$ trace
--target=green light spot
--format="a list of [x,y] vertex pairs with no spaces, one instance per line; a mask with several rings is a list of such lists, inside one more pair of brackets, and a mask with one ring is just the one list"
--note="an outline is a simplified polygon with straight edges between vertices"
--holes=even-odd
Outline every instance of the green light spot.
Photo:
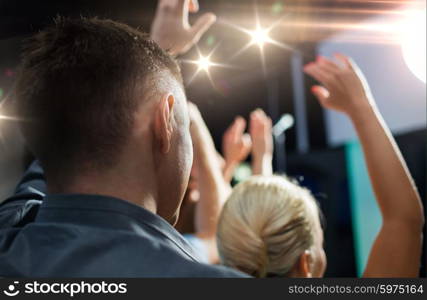
[[206,39],[206,43],[209,47],[210,46],[214,45],[216,39],[215,38],[213,35],[211,35]]
[[284,6],[282,2],[279,1],[275,2],[272,6],[272,12],[275,14],[279,14],[283,12]]
[[0,99],[3,97],[4,93],[3,89],[1,87],[0,89]]
[[252,174],[251,167],[248,163],[244,162],[239,165],[235,171],[234,176],[235,180],[238,182],[244,181],[245,180],[249,178]]

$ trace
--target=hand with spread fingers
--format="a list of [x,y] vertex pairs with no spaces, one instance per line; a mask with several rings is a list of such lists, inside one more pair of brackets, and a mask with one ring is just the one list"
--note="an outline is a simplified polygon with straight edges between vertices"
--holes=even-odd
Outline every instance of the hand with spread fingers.
[[244,133],[246,126],[246,121],[239,115],[228,128],[225,132],[223,136],[223,141],[222,146],[225,163],[223,171],[224,177],[227,182],[231,181],[235,169],[240,163],[246,159],[249,154],[251,150],[252,144],[251,139],[249,135]]
[[324,57],[319,56],[316,61],[308,64],[304,67],[304,71],[322,84],[324,86],[316,85],[312,87],[312,91],[323,107],[348,114],[362,110],[367,107],[375,105],[369,88],[363,75],[356,64],[348,57],[341,54],[335,54],[336,62]]
[[191,27],[189,21],[189,13],[196,13],[199,9],[198,0],[159,0],[158,6],[151,30],[151,38],[158,43],[161,48],[167,51],[174,56],[182,54],[186,52],[199,41],[201,37],[216,21],[216,16],[211,13],[206,13],[199,17]]

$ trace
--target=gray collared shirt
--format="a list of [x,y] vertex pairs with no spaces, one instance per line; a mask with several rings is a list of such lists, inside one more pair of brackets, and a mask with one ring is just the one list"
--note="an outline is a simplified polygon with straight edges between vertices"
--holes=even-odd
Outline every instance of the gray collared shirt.
[[242,273],[223,267],[198,263],[197,255],[183,237],[168,223],[160,217],[140,207],[116,198],[96,195],[52,195],[44,196],[45,184],[41,168],[36,163],[31,166],[18,186],[15,195],[0,205],[0,277],[246,277]]

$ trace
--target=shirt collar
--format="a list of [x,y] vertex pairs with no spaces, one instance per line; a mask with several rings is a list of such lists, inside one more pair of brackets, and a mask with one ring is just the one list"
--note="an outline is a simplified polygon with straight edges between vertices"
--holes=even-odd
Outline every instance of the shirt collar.
[[[192,259],[197,261],[192,252],[190,247],[181,234],[176,231],[169,223],[159,216],[143,208],[126,201],[116,198],[108,196],[79,194],[73,194],[61,195],[57,194],[55,195],[47,195],[44,199],[36,218],[35,222],[54,222],[58,223],[65,222],[69,223],[75,221],[76,224],[96,224],[106,228],[110,227],[122,229],[135,230],[134,223],[149,227],[173,243]],[[110,214],[116,214],[121,217],[112,219]],[[51,210],[55,210],[54,214]]]

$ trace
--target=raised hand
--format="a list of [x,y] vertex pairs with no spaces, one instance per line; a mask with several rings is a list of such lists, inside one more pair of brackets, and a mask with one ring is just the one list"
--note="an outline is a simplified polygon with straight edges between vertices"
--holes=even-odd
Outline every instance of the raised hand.
[[151,34],[152,39],[158,43],[162,49],[166,50],[172,55],[177,55],[185,53],[194,45],[198,42],[201,37],[211,26],[216,20],[216,16],[211,13],[206,13],[197,19],[193,26],[190,25],[188,20],[189,12],[194,13],[199,10],[198,0],[159,0],[155,18],[152,25]]
[[242,117],[238,116],[228,128],[225,132],[223,136],[223,153],[226,165],[233,164],[237,164],[246,159],[249,154],[251,150],[252,143],[249,135],[244,133],[246,126],[246,121]]
[[308,64],[304,70],[325,86],[313,86],[313,92],[324,107],[343,112],[349,116],[358,135],[364,152],[367,168],[376,199],[382,215],[382,226],[373,244],[363,276],[368,277],[418,277],[422,244],[422,232],[424,224],[423,206],[413,180],[392,135],[375,104],[367,83],[359,69],[351,59],[343,55],[335,55],[340,65],[322,57],[318,58],[316,62]]
[[355,63],[348,57],[341,54],[336,54],[335,56],[337,63],[324,57],[319,56],[316,61],[308,64],[304,67],[304,71],[320,82],[324,86],[316,85],[312,87],[312,91],[323,107],[349,114],[360,111],[375,104],[369,88],[363,75]]
[[273,147],[272,126],[272,122],[270,118],[265,114],[263,110],[257,109],[251,113],[250,118],[250,125],[249,130],[252,141],[252,170],[254,175],[272,175],[272,163]]

